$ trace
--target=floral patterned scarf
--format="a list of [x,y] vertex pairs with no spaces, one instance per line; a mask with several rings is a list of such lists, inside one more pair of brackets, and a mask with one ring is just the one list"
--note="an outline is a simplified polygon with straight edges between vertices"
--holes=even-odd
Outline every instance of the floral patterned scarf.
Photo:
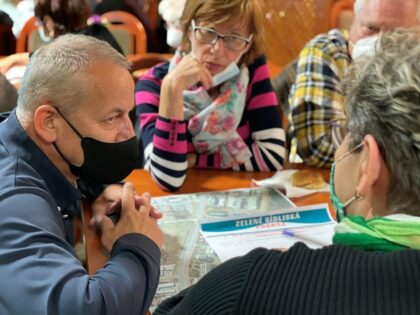
[[[192,141],[197,153],[220,153],[222,168],[230,168],[236,165],[242,164],[253,155],[242,138],[236,131],[242,117],[246,101],[246,93],[249,80],[249,72],[247,67],[243,66],[240,70],[239,74],[229,79],[220,85],[218,96],[214,100],[203,87],[197,87],[183,92],[184,100],[184,110],[185,118],[188,122],[187,128],[192,135]],[[176,54],[172,60],[169,67],[170,72],[180,60],[179,54]]]

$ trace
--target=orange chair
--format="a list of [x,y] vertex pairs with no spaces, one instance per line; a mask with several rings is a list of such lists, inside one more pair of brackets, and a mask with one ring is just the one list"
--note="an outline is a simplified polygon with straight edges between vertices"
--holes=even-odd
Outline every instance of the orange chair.
[[126,56],[136,54],[141,54],[146,53],[147,49],[147,37],[146,32],[141,22],[134,16],[126,12],[122,11],[109,11],[111,12],[104,13],[101,17],[103,22],[108,28],[123,50],[123,51]]
[[134,79],[136,80],[144,74],[148,69],[161,62],[167,61],[172,58],[173,54],[149,53],[143,53],[145,54],[131,55],[127,58],[132,62],[130,70]]
[[37,18],[34,16],[27,20],[18,37],[16,43],[16,53],[26,52],[30,52],[35,51],[38,47],[42,45],[42,42],[39,35],[38,30]]
[[331,27],[334,28],[349,29],[353,21],[354,15],[353,10],[354,0],[338,0],[332,5],[331,14]]

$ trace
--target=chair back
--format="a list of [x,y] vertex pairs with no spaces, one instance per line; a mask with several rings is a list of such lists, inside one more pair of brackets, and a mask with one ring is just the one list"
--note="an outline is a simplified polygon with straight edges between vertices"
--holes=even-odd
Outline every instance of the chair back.
[[349,30],[354,18],[353,8],[354,4],[354,0],[337,0],[333,5],[331,11],[331,28],[336,28],[345,29]]
[[102,21],[108,28],[122,49],[125,55],[142,54],[147,51],[147,37],[146,32],[142,24],[136,17],[129,13],[122,11],[110,11],[102,14]]
[[16,43],[16,53],[27,52],[32,52],[41,46],[45,44],[41,39],[38,31],[37,18],[34,16],[27,20],[18,37]]
[[132,62],[130,70],[134,79],[136,80],[140,78],[150,68],[159,63],[170,60],[173,56],[173,54],[165,53],[167,54],[155,53],[144,53],[146,54],[133,55],[128,58]]

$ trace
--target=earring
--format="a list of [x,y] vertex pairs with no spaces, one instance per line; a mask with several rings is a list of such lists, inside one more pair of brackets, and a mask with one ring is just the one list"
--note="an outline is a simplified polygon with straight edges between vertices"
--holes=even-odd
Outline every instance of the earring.
[[364,196],[363,195],[359,195],[357,191],[355,191],[355,195],[354,196],[355,200],[359,201],[364,199]]

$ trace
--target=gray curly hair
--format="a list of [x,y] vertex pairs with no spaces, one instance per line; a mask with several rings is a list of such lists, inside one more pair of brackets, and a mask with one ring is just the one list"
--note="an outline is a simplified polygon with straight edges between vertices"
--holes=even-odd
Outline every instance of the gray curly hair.
[[370,134],[376,139],[390,174],[390,181],[387,199],[388,210],[393,213],[400,212],[416,215],[420,215],[420,75],[420,27],[410,30],[399,29],[384,34],[380,39],[378,52],[375,56],[353,64],[343,84],[346,97],[345,109],[347,118],[347,128],[349,132],[349,147],[353,148],[362,141],[365,135]]

